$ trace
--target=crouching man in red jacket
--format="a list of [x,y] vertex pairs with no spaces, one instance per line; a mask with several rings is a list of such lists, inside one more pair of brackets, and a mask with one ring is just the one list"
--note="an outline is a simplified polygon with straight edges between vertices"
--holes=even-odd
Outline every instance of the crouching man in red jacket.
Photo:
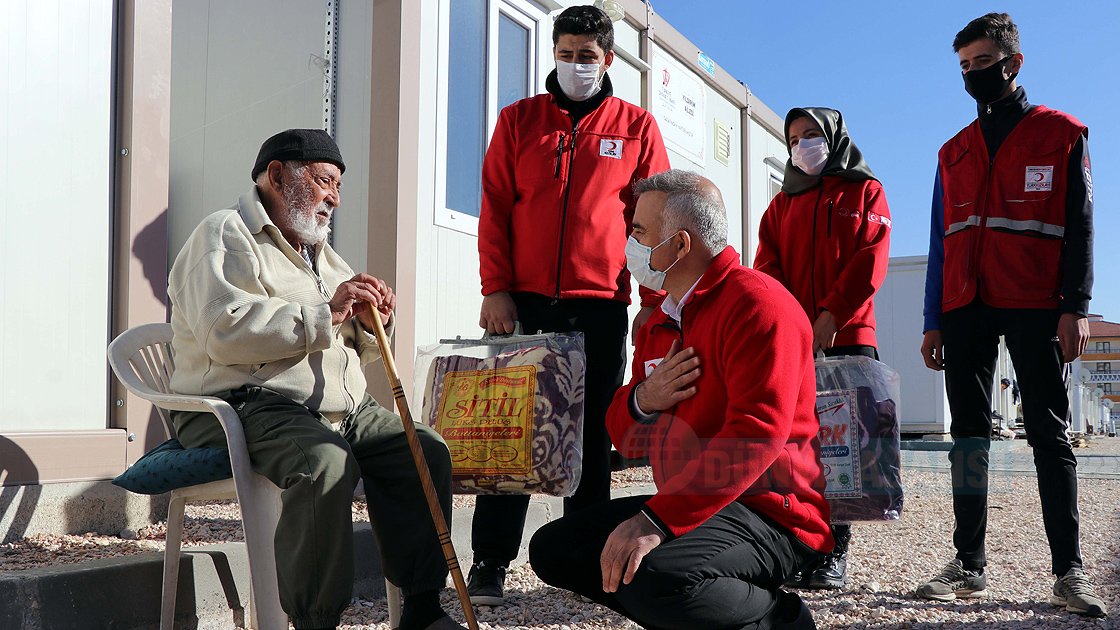
[[560,519],[540,529],[530,543],[530,561],[544,582],[582,594],[648,627],[668,629],[814,628],[811,614],[797,595],[779,590],[786,579],[833,548],[817,434],[812,332],[799,304],[777,279],[742,266],[739,254],[726,244],[727,221],[720,192],[709,180],[696,174],[672,169],[636,184],[638,198],[626,263],[635,280],[650,289],[666,291],[666,297],[637,335],[631,381],[617,392],[607,415],[607,427],[615,447],[627,458],[650,457],[657,494],[616,499]]

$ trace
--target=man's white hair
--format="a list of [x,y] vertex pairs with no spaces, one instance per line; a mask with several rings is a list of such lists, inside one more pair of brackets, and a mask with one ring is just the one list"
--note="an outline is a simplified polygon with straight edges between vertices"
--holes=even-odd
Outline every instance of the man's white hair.
[[[302,176],[307,169],[311,162],[309,161],[289,160],[282,162],[283,168],[290,175]],[[268,171],[267,167],[258,174],[255,182],[259,187],[264,187],[268,180]]]
[[667,196],[662,218],[661,240],[666,239],[672,234],[682,229],[699,239],[712,254],[719,254],[727,245],[727,224],[726,211],[719,193],[706,185],[704,178],[698,174],[687,170],[672,169],[637,182],[634,186],[635,196],[654,191],[664,192]]

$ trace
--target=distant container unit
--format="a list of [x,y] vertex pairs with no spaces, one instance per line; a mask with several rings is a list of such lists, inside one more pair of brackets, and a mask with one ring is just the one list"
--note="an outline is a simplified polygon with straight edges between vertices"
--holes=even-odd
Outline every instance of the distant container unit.
[[[926,256],[892,257],[887,276],[875,299],[878,338],[881,360],[899,372],[902,386],[900,410],[901,429],[904,434],[948,434],[951,422],[943,373],[930,370],[924,365],[920,351],[922,340]],[[1071,433],[1103,432],[1116,431],[1110,414],[1112,403],[1101,388],[1094,388],[1090,382],[1107,378],[1082,368],[1084,357],[1070,366],[1073,378],[1069,379],[1069,392],[1071,403]],[[993,419],[1011,428],[1021,416],[1020,407],[1013,398],[1013,388],[1000,389],[1000,381],[1005,378],[1015,384],[1015,373],[1006,346],[1001,340],[993,383]],[[1097,351],[1091,341],[1090,352]]]
[[923,363],[919,350],[922,342],[923,304],[926,264],[926,256],[891,257],[886,280],[874,299],[880,359],[899,373],[901,382],[900,423],[903,434],[948,434],[950,425],[950,416],[942,373],[929,370]]

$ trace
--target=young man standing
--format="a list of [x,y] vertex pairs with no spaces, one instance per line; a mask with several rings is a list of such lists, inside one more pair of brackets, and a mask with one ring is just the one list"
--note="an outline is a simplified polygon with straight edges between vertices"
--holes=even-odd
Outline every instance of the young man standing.
[[941,600],[982,595],[987,585],[985,547],[991,400],[999,337],[1004,335],[1023,394],[1025,429],[1034,454],[1042,512],[1056,580],[1050,602],[1078,614],[1102,618],[1108,612],[1083,570],[1079,544],[1076,461],[1067,436],[1069,409],[1065,383],[1067,364],[1082,354],[1089,335],[1086,318],[1092,283],[1092,187],[1086,127],[1071,115],[1030,103],[1015,80],[1024,62],[1016,26],[1007,14],[990,13],[970,22],[954,39],[966,90],[978,103],[978,118],[941,148],[934,192],[922,355],[928,368],[944,371],[952,421],[953,446],[951,452],[956,558],[937,576],[916,590],[919,597]]
[[[526,332],[584,332],[588,352],[582,478],[576,494],[564,502],[566,513],[609,500],[610,446],[603,419],[614,391],[622,384],[630,286],[625,264],[625,246],[634,210],[633,183],[670,167],[658,125],[648,112],[614,97],[607,71],[613,61],[614,26],[605,12],[590,6],[573,6],[559,15],[552,26],[556,69],[547,79],[548,93],[519,101],[502,110],[484,161],[479,246],[483,301],[479,325],[494,334],[511,333],[518,320]],[[474,560],[468,586],[474,604],[502,604],[505,570],[518,553],[529,500],[527,495],[479,496],[472,529]]]

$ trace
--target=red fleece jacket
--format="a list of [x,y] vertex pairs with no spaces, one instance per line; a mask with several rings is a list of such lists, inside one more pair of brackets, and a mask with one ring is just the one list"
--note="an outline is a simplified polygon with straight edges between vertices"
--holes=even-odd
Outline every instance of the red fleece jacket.
[[889,261],[890,213],[881,184],[874,179],[856,181],[826,175],[819,186],[793,196],[782,191],[774,198],[762,218],[759,231],[759,244],[753,267],[776,278],[792,293],[813,323],[824,309],[832,313],[838,324],[836,346],[867,345],[877,347],[873,296],[885,279]]
[[[550,93],[520,100],[502,110],[484,160],[478,247],[483,295],[508,291],[531,292],[560,299],[577,298],[602,298],[630,302],[630,287],[624,252],[635,204],[631,186],[637,181],[670,168],[662,136],[651,113],[612,96],[580,120],[577,127]],[[641,290],[643,305],[652,305],[660,297],[658,293]]]
[[[631,382],[617,392],[607,415],[607,428],[616,447],[625,458],[650,457],[658,492],[646,506],[674,537],[695,529],[735,500],[776,521],[811,548],[827,553],[833,547],[817,431],[815,372],[811,353],[812,333],[800,308],[788,291],[770,276],[742,267],[737,251],[729,246],[713,260],[683,309],[681,326],[657,309],[637,335]],[[695,349],[701,363],[696,395],[644,422],[632,408],[631,393],[676,340]]]

